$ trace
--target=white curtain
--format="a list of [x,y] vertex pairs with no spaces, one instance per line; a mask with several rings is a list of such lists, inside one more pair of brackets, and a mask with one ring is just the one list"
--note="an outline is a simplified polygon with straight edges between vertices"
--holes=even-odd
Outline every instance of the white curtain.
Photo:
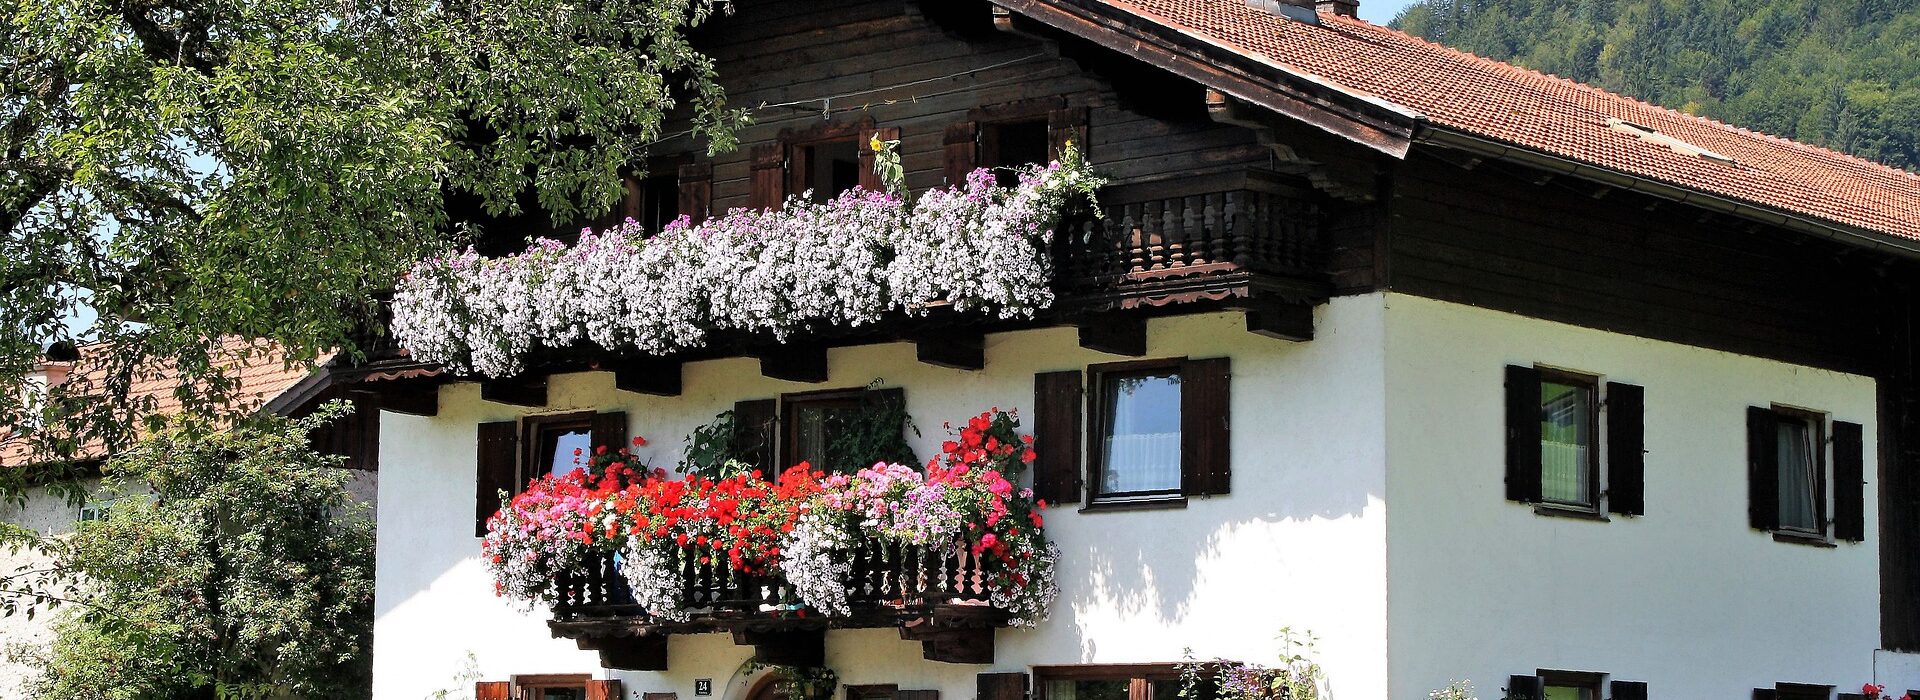
[[1102,493],[1119,494],[1179,490],[1181,483],[1180,387],[1177,378],[1170,376],[1120,377],[1109,391],[1110,422],[1103,448]]
[[1542,497],[1545,501],[1584,505],[1593,503],[1588,471],[1593,440],[1589,430],[1591,423],[1591,390],[1585,387],[1543,382],[1541,458],[1542,472]]
[[1793,420],[1784,420],[1779,423],[1778,444],[1780,527],[1811,531],[1818,530],[1816,499],[1818,495],[1818,477],[1815,457],[1817,447],[1814,443],[1815,434],[1808,424]]

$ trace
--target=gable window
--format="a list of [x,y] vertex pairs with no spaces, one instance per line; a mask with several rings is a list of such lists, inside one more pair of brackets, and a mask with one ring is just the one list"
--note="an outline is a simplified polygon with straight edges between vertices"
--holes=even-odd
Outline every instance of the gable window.
[[1050,134],[1046,118],[982,124],[980,139],[980,166],[993,169],[998,185],[1011,187],[1019,182],[1016,168],[1028,165],[1043,165],[1050,160]]
[[1181,491],[1181,366],[1177,363],[1160,363],[1143,366],[1116,367],[1098,372],[1096,382],[1097,398],[1095,418],[1099,426],[1093,497],[1096,502],[1118,502],[1178,496]]
[[1861,542],[1865,539],[1864,502],[1865,447],[1863,426],[1853,422],[1831,421],[1825,413],[1799,408],[1775,405],[1748,408],[1749,517],[1752,528],[1774,532],[1776,540],[1825,545],[1832,539]]
[[1033,700],[1180,700],[1181,681],[1178,666],[1171,664],[1111,664],[1113,665],[1050,666],[1036,667]]
[[1603,500],[1607,511],[1630,516],[1644,513],[1644,390],[1638,386],[1616,382],[1602,383],[1597,376],[1546,367],[1508,366],[1507,371],[1507,499],[1537,505],[1536,513],[1602,516]]

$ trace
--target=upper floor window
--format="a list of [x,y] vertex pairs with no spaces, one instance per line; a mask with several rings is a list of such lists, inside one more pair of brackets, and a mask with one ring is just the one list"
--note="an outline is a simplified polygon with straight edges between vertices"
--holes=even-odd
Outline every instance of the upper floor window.
[[1636,515],[1644,513],[1644,391],[1638,386],[1616,382],[1604,383],[1595,375],[1543,367],[1509,366],[1506,373],[1507,431],[1507,498],[1522,503],[1538,504],[1537,513],[1601,515],[1603,509],[1619,514]]
[[1544,670],[1540,672],[1543,683],[1543,700],[1601,700],[1602,675],[1597,673],[1584,672],[1550,671]]
[[595,445],[592,430],[592,414],[566,414],[568,415],[528,417],[525,421],[523,442],[529,450],[523,462],[519,481],[523,482],[549,475],[560,476],[587,465],[589,456]]
[[830,449],[834,440],[840,438],[848,423],[867,408],[871,400],[864,390],[788,395],[783,402],[785,413],[782,428],[785,437],[782,463],[789,465],[804,461],[814,465],[826,466],[830,464]]
[[1099,440],[1097,455],[1094,500],[1110,502],[1180,495],[1181,491],[1181,373],[1179,363],[1133,368],[1115,368],[1097,373]]
[[1180,700],[1181,682],[1178,666],[1171,664],[1110,664],[1112,665],[1047,666],[1035,667],[1034,700]]
[[794,146],[792,166],[800,178],[800,190],[811,193],[811,200],[817,203],[830,201],[847,191],[859,186],[861,179],[859,144],[856,138],[849,137]]
[[562,475],[587,465],[591,452],[601,446],[619,448],[627,445],[628,429],[626,414],[618,412],[529,416],[519,420],[483,423],[477,426],[478,450],[476,457],[476,535],[485,535],[485,522],[501,507],[501,493],[518,494],[533,480],[550,475]]
[[1530,675],[1509,676],[1506,697],[1516,700],[1648,700],[1648,686],[1646,682],[1619,680],[1608,681],[1606,674],[1600,672],[1553,670],[1541,669]]
[[[1037,496],[1052,503],[1080,503],[1084,487],[1090,508],[1183,505],[1187,496],[1224,495],[1230,491],[1230,360],[1226,358],[1191,359],[1177,358],[1093,365],[1085,370],[1037,374],[1034,416],[1035,449],[1034,486]],[[1082,443],[1086,446],[1084,467],[1080,459]]]
[[733,432],[728,452],[740,459],[771,474],[804,461],[822,469],[849,472],[872,465],[876,461],[914,463],[918,461],[904,435],[911,420],[905,408],[904,390],[898,388],[832,390],[787,394],[779,398],[737,402],[731,412]]
[[1000,186],[1012,186],[1018,183],[1016,168],[1027,165],[1044,164],[1050,161],[1051,138],[1048,124],[1045,118],[982,124],[980,138],[980,166],[994,169],[995,176]]
[[1775,405],[1748,408],[1749,517],[1752,528],[1774,532],[1777,539],[1823,545],[1831,539],[1862,541],[1865,535],[1864,508],[1865,444],[1861,424],[1830,420],[1827,414],[1802,408]]

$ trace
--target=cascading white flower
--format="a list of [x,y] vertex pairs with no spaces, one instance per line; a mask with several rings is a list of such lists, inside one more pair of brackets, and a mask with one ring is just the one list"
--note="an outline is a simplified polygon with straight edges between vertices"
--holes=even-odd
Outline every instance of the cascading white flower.
[[691,618],[691,612],[681,607],[682,576],[678,564],[669,552],[654,546],[629,544],[622,552],[622,570],[637,604],[653,617],[683,622]]
[[848,586],[852,576],[852,558],[849,554],[854,544],[853,537],[837,514],[822,509],[803,514],[792,530],[782,538],[780,568],[801,601],[813,609],[829,615],[850,615],[851,611],[848,595]]
[[998,187],[990,171],[978,170],[960,187],[931,190],[911,205],[896,195],[854,189],[825,204],[794,197],[779,211],[737,211],[693,227],[684,218],[651,238],[634,221],[598,234],[585,232],[574,247],[543,239],[520,255],[486,261],[470,250],[423,261],[399,284],[394,303],[394,334],[416,359],[443,364],[457,372],[499,377],[519,374],[533,351],[564,349],[583,341],[611,350],[664,354],[705,345],[711,331],[728,330],[770,334],[780,340],[820,325],[859,325],[874,322],[891,309],[917,314],[942,303],[961,311],[988,311],[1005,318],[1030,317],[1054,302],[1048,244],[1072,196],[1091,194],[1102,184],[1070,150],[1063,162],[1024,171],[1016,187]]

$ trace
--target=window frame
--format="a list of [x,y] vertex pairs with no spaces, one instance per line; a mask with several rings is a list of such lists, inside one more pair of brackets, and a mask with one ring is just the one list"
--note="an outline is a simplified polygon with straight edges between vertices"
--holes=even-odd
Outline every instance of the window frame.
[[1546,689],[1553,687],[1584,689],[1590,691],[1592,700],[1606,700],[1605,687],[1606,674],[1592,671],[1573,671],[1549,669],[1536,669],[1536,675],[1540,678],[1542,696],[1541,700],[1545,700]]
[[[588,433],[590,445],[595,413],[591,411],[527,416],[521,419],[519,461],[516,471],[516,494],[524,491],[527,483],[544,474],[535,467],[544,463],[540,458],[544,448],[547,434],[558,431],[572,432],[578,430]],[[544,468],[551,468],[549,463]]]
[[796,464],[798,431],[794,429],[798,408],[807,404],[835,404],[845,408],[862,408],[870,392],[878,389],[862,388],[832,389],[781,394],[778,398],[778,419],[775,458],[777,464],[786,465],[780,469],[790,468]]
[[593,680],[591,674],[527,674],[512,676],[512,689],[515,696],[521,700],[537,700],[532,693],[539,691],[555,689],[577,689],[582,699],[586,697],[588,683]]
[[1795,683],[1776,683],[1774,687],[1775,695],[1775,700],[1828,700],[1833,697],[1834,686],[1813,684]]
[[1152,685],[1154,681],[1178,680],[1180,676],[1180,664],[1168,663],[1126,663],[1122,664],[1095,664],[1036,666],[1032,668],[1033,675],[1032,700],[1048,700],[1048,684],[1061,681],[1111,681],[1124,680],[1129,682],[1129,700],[1180,700],[1176,698],[1152,698]]
[[[1775,526],[1774,533],[1778,538],[1808,540],[1822,543],[1830,541],[1832,529],[1828,520],[1832,511],[1829,504],[1832,476],[1829,456],[1831,432],[1828,422],[1830,417],[1827,413],[1797,406],[1778,404],[1771,404],[1770,409],[1774,414],[1777,441],[1780,424],[1788,420],[1804,422],[1812,433],[1812,470],[1815,477],[1813,500],[1815,528],[1810,530],[1784,525],[1786,505],[1776,498],[1774,518]],[[1777,453],[1775,457],[1776,487],[1780,481],[1778,471],[1784,461]]]
[[[1542,487],[1536,509],[1551,512],[1555,511],[1590,516],[1602,516],[1605,507],[1601,468],[1603,461],[1602,449],[1605,443],[1601,413],[1606,403],[1602,391],[1604,384],[1602,375],[1535,364],[1534,368],[1539,374],[1540,388],[1550,383],[1582,387],[1588,390],[1587,434],[1591,443],[1588,447],[1584,475],[1590,500],[1584,504],[1549,500],[1545,493],[1545,460],[1542,454],[1540,479]],[[1545,442],[1543,436],[1541,449]]]
[[1004,186],[1008,184],[1003,178],[1007,175],[1007,170],[1024,164],[1008,164],[1002,156],[1003,141],[1001,131],[1009,128],[1037,126],[1040,132],[1042,151],[1038,165],[1045,166],[1049,160],[1051,148],[1052,128],[1046,112],[1010,116],[976,122],[978,138],[978,167],[989,168],[995,175],[996,181]]
[[808,180],[811,176],[811,153],[805,150],[828,144],[849,143],[853,144],[856,160],[855,187],[859,184],[861,175],[858,165],[863,135],[877,132],[876,120],[869,116],[853,121],[818,124],[802,130],[783,130],[778,139],[779,154],[783,159],[783,181],[785,192],[782,198],[799,196],[810,189]]
[[[1180,484],[1170,491],[1139,492],[1114,494],[1105,493],[1102,486],[1105,472],[1104,444],[1110,428],[1107,379],[1170,373],[1184,382],[1188,358],[1179,357],[1096,364],[1087,366],[1089,382],[1087,401],[1088,419],[1085,510],[1119,509],[1164,506],[1183,506],[1188,502],[1185,464],[1176,463],[1174,467],[1180,478]],[[1186,409],[1183,392],[1182,405],[1178,407],[1182,430],[1181,437],[1183,461],[1188,437],[1185,433]]]

